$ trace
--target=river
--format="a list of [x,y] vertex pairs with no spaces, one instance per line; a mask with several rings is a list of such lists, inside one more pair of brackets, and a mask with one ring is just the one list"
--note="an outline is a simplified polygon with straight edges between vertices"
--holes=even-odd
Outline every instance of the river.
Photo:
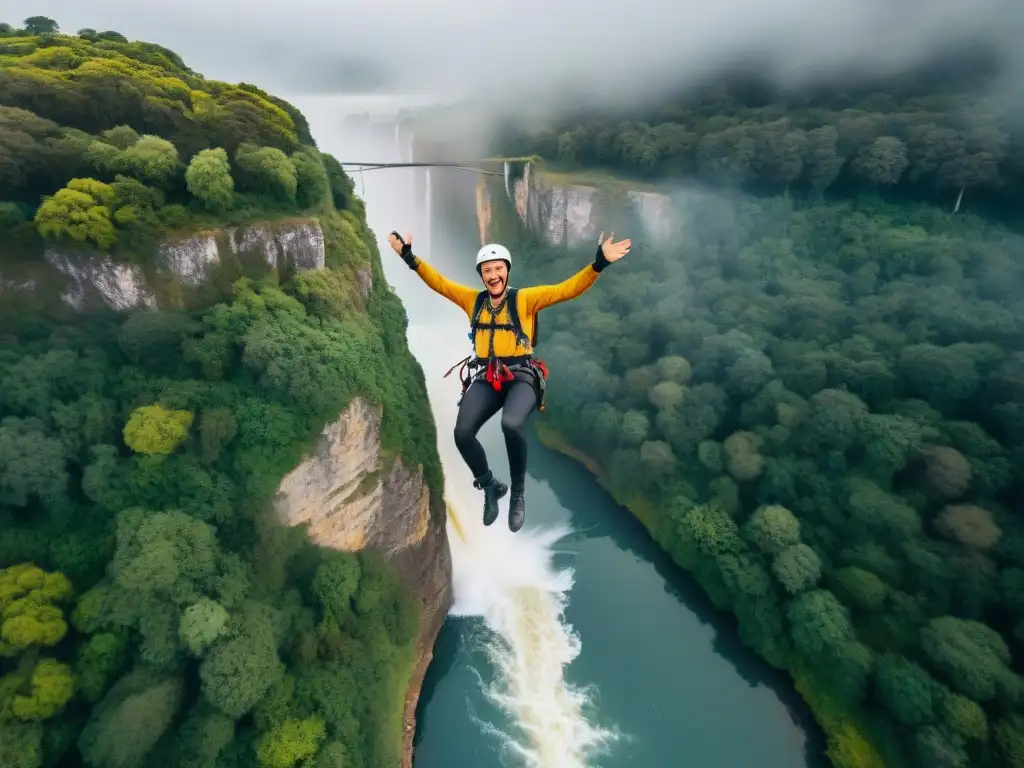
[[[409,343],[424,369],[437,424],[449,506],[456,603],[439,636],[418,708],[415,768],[547,768],[622,767],[794,768],[823,766],[821,737],[788,680],[740,644],[731,618],[714,610],[699,588],[663,554],[629,512],[618,506],[581,465],[546,448],[531,436],[525,529],[512,535],[503,516],[489,529],[479,521],[481,500],[451,441],[459,384],[441,374],[468,350],[466,316],[431,291],[386,247],[389,230],[414,231],[417,250],[451,278],[474,286],[473,256],[479,244],[471,216],[459,221],[430,221],[431,208],[410,170],[378,170],[355,176],[357,191],[366,200],[369,224],[377,234],[388,279],[403,300],[409,316]],[[343,126],[345,113],[375,110],[385,116],[405,100],[387,98],[291,97],[307,117],[320,147],[342,161],[408,161],[407,138],[386,120],[366,131]],[[480,432],[494,469],[507,478],[508,467],[497,417]]]

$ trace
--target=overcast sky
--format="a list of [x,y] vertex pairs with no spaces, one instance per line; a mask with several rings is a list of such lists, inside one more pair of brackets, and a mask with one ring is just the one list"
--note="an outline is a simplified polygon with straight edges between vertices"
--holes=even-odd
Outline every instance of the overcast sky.
[[25,16],[40,14],[54,18],[67,33],[86,27],[117,30],[130,38],[155,41],[178,52],[191,67],[212,78],[251,81],[283,96],[305,90],[342,90],[353,80],[391,91],[460,95],[489,94],[569,98],[578,93],[632,94],[642,87],[676,84],[744,56],[767,55],[777,76],[797,80],[810,72],[852,67],[878,70],[912,64],[944,42],[969,35],[1001,47],[1017,45],[1024,28],[1024,0],[706,0],[700,4],[666,0],[293,0],[288,1],[194,0],[130,4],[123,0],[4,0],[0,5],[0,19],[18,25]]

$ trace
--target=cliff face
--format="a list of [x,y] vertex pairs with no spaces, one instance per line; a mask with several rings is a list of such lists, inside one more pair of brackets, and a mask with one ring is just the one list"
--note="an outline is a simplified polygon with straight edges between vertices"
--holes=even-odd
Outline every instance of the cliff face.
[[413,588],[421,604],[421,628],[416,650],[415,668],[405,702],[404,767],[410,768],[416,704],[424,673],[431,659],[434,641],[451,604],[451,559],[444,523],[444,509],[430,509],[430,496],[421,468],[407,468],[399,458],[389,462],[382,458],[380,436],[382,410],[356,397],[336,422],[325,426],[315,451],[282,480],[274,504],[281,520],[288,525],[305,524],[313,541],[323,546],[352,551],[368,547],[384,553]]
[[368,547],[381,552],[391,559],[418,589],[428,613],[433,614],[447,598],[450,558],[446,546],[436,548],[444,551],[438,558],[427,561],[415,556],[430,544],[427,539],[444,537],[443,527],[431,523],[435,518],[443,521],[443,515],[431,515],[429,492],[421,468],[407,468],[400,457],[385,463],[381,452],[380,433],[382,410],[356,397],[337,421],[325,426],[314,452],[282,479],[275,501],[276,511],[283,522],[290,525],[306,524],[312,541],[326,547],[354,551]]
[[155,254],[141,263],[116,262],[110,255],[71,245],[53,244],[45,250],[42,260],[8,259],[0,267],[0,304],[23,302],[30,297],[44,304],[58,304],[77,312],[106,309],[124,311],[200,304],[222,291],[240,276],[261,277],[274,271],[283,279],[297,271],[324,268],[326,260],[324,234],[317,219],[303,218],[263,223],[242,227],[195,232],[169,238],[158,245]]
[[537,172],[528,163],[522,177],[514,181],[513,199],[516,211],[521,221],[547,244],[553,246],[575,247],[595,242],[606,224],[602,223],[601,207],[606,198],[624,195],[630,203],[647,237],[657,243],[665,242],[680,234],[682,223],[675,201],[668,195],[660,192],[614,189],[606,190],[594,185],[571,183],[552,180]]

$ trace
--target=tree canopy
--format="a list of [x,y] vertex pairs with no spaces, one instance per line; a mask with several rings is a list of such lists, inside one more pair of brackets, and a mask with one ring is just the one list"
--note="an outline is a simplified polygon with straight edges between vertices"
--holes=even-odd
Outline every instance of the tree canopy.
[[[851,106],[836,98],[750,106],[729,98],[674,107],[665,123],[641,123],[605,118],[512,138],[499,151],[559,155],[563,172],[546,180],[556,186],[614,171],[632,178],[599,183],[592,217],[598,228],[631,237],[634,248],[583,297],[545,313],[545,340],[538,352],[551,370],[547,411],[537,424],[543,436],[581,448],[597,463],[618,499],[638,513],[662,547],[701,584],[717,606],[736,614],[742,639],[772,664],[788,670],[829,735],[828,757],[837,766],[1024,766],[1024,669],[1024,521],[1024,238],[1014,230],[1020,219],[952,204],[961,188],[1013,202],[1022,190],[1019,145],[997,110],[966,110],[967,98],[942,94],[901,99],[883,92]],[[593,258],[593,250],[553,248],[524,228],[502,189],[494,190],[493,237],[514,246],[523,283],[548,283]],[[660,246],[623,193],[638,176],[665,180],[681,236]]]
[[166,231],[247,221],[302,212],[321,213],[328,202],[362,216],[361,203],[337,161],[317,150],[304,117],[294,106],[249,84],[232,84],[206,79],[186,66],[176,53],[153,43],[130,41],[114,31],[81,30],[77,35],[60,34],[56,21],[39,16],[26,19],[22,29],[0,24],[0,237],[31,250],[40,240],[78,242],[134,259]]
[[568,169],[602,168],[647,181],[686,177],[712,185],[736,186],[758,194],[777,194],[785,190],[809,194],[853,195],[865,189],[886,194],[892,199],[923,198],[949,209],[980,199],[1002,212],[1018,211],[1024,199],[1024,138],[1014,105],[977,82],[959,82],[936,73],[914,80],[897,74],[870,88],[844,83],[809,94],[799,89],[785,91],[747,82],[742,87],[716,82],[651,109],[645,115],[574,115],[553,120],[543,128],[520,129],[511,121],[502,127],[502,152],[511,155],[538,154]]
[[[315,210],[324,230],[328,269],[260,281],[238,279],[218,302],[197,309],[83,314],[70,323],[24,308],[0,328],[0,763],[21,768],[62,765],[120,768],[160,764],[180,768],[289,767],[298,764],[390,768],[400,761],[402,705],[420,622],[418,603],[391,565],[375,552],[340,552],[313,545],[304,528],[285,528],[270,509],[280,479],[300,462],[321,433],[357,396],[382,408],[382,453],[422,468],[437,510],[442,483],[434,429],[420,369],[405,344],[405,313],[384,279],[376,246],[349,179],[337,164],[317,153],[299,112],[254,87],[205,81],[160,45],[130,42],[114,32],[61,35],[55,22],[35,16],[21,29],[0,26],[0,224],[5,246],[11,237],[71,238],[107,248],[115,236],[126,259],[144,256],[125,234],[158,236],[161,223],[195,224],[203,217]],[[352,264],[370,267],[372,283],[360,289]]]

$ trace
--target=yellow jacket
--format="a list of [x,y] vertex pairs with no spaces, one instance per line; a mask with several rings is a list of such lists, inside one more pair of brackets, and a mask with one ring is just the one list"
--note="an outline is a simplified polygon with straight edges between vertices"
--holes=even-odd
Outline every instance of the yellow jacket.
[[[535,286],[518,289],[516,298],[518,311],[523,331],[527,339],[532,338],[536,315],[541,310],[556,304],[576,298],[586,292],[598,280],[599,272],[591,263],[560,284]],[[428,287],[453,302],[465,311],[471,323],[474,305],[480,290],[451,281],[416,256],[416,263],[414,269]],[[518,341],[513,330],[499,329],[494,332],[494,352],[497,357],[512,357],[533,354],[528,343],[524,344]],[[488,358],[490,330],[477,330],[474,339],[474,348],[478,358]],[[480,316],[480,324],[490,324],[492,317],[490,302],[486,302]],[[509,312],[505,305],[494,319],[496,324],[510,324]]]

